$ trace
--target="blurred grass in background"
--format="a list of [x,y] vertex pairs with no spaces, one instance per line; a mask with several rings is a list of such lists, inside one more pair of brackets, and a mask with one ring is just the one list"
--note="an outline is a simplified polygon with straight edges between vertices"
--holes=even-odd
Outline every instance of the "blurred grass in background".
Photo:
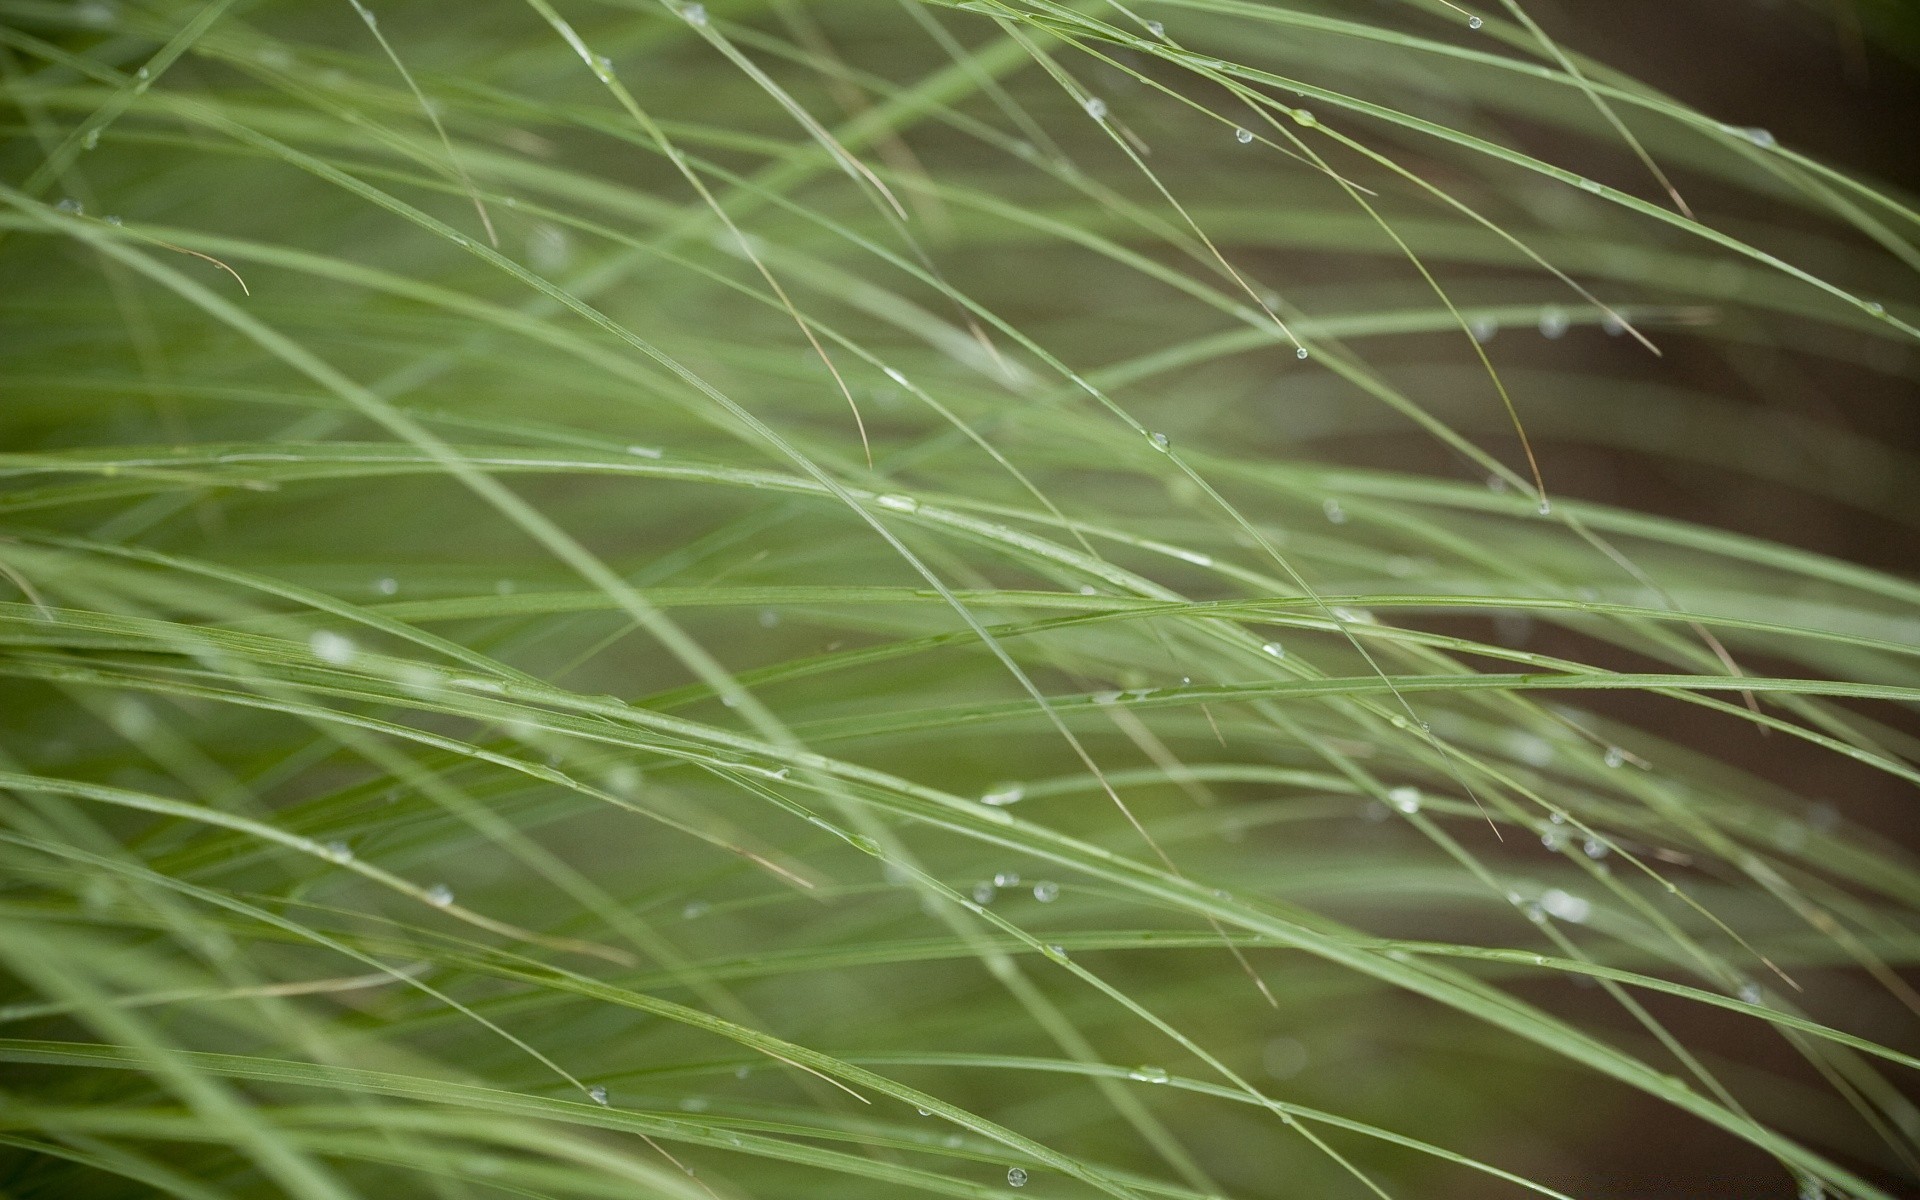
[[[1727,112],[1700,111],[1581,53],[1575,15],[1511,3],[813,3],[0,3],[0,382],[0,880],[0,1187],[8,1196],[1116,1196],[1897,1196],[1920,1178],[1913,798],[1920,643],[1911,408],[1919,215],[1907,193]],[[1910,8],[1860,3],[1804,52],[1905,78],[1916,44]],[[1808,13],[1726,3],[1648,57],[1732,55],[1711,21],[1802,30]]]

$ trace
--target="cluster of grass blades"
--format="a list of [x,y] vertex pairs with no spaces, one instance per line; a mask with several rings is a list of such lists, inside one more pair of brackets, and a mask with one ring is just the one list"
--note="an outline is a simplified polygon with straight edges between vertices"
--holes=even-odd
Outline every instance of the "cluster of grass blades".
[[[1828,423],[1755,423],[1756,405],[1811,371],[1898,387],[1919,331],[1920,212],[1896,193],[1585,57],[1521,0],[833,2],[0,0],[0,523],[0,1191],[40,1197],[1569,1197],[1645,1128],[1771,1179],[1775,1195],[1890,1199],[1918,1180],[1919,863],[1860,822],[1851,797],[1920,782],[1920,583],[1704,520],[1558,493],[1554,448],[1573,444],[1670,474],[1758,480],[1899,527],[1912,458]],[[1812,792],[1768,768],[1788,759],[1833,782]]]

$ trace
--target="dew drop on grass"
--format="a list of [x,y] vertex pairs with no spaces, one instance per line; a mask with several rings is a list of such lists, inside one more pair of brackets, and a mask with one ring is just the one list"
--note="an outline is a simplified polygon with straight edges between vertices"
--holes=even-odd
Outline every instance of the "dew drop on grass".
[[528,263],[539,273],[549,274],[563,270],[573,258],[571,242],[566,232],[558,226],[543,223],[535,227],[528,236],[526,242]]
[[681,913],[683,920],[696,920],[703,916],[710,911],[710,905],[704,900],[693,900],[684,905]]
[[1597,861],[1606,857],[1610,851],[1606,843],[1599,839],[1590,837],[1584,840],[1582,844],[1583,853],[1590,859]]
[[84,136],[82,140],[83,149],[90,150],[97,148],[100,138],[100,131],[96,128],[88,131]]
[[1050,960],[1059,964],[1067,964],[1070,960],[1063,946],[1056,944],[1048,944],[1043,947],[1043,954]]
[[1492,319],[1483,317],[1475,319],[1469,323],[1469,332],[1476,342],[1483,344],[1492,340],[1499,330],[1499,324]]
[[916,1112],[919,1117],[927,1117],[931,1116],[931,1111],[925,1108],[916,1107]]
[[1138,1081],[1154,1083],[1167,1083],[1170,1079],[1170,1075],[1164,1068],[1148,1065],[1144,1065],[1133,1068],[1128,1072],[1129,1078]]
[[1328,499],[1323,502],[1323,512],[1327,521],[1333,524],[1344,524],[1347,519],[1347,515],[1338,501],[1332,499]]
[[1543,767],[1551,763],[1554,753],[1552,744],[1538,735],[1524,732],[1512,732],[1507,735],[1507,748],[1516,758],[1530,766]]
[[1741,982],[1738,988],[1738,998],[1749,1005],[1758,1005],[1762,1002],[1763,994],[1759,985],[1751,980]]
[[1538,325],[1540,334],[1549,339],[1558,339],[1566,333],[1569,327],[1569,321],[1565,312],[1556,306],[1548,306],[1540,315]]
[[707,25],[709,17],[706,9],[703,4],[695,3],[687,5],[681,9],[681,15],[691,26],[700,27]]
[[309,646],[315,656],[330,664],[343,666],[352,662],[357,655],[357,648],[349,638],[331,631],[321,630],[313,633],[309,639]]
[[1475,16],[1470,16],[1467,21],[1468,29],[1477,31],[1482,28],[1483,24],[1482,18]]
[[1423,804],[1423,796],[1418,788],[1403,785],[1391,789],[1387,794],[1387,798],[1392,807],[1405,814],[1411,814],[1419,812]]
[[1007,1181],[1010,1186],[1016,1188],[1025,1186],[1029,1178],[1028,1172],[1019,1166],[1008,1169],[1007,1176]]
[[1568,843],[1569,837],[1566,831],[1559,827],[1550,827],[1541,836],[1541,844],[1550,851],[1559,852],[1564,850]]
[[1016,803],[1024,798],[1024,788],[1019,784],[1015,783],[999,784],[981,796],[981,803],[994,807],[1005,807]]
[[919,505],[917,500],[909,496],[894,494],[886,494],[878,497],[876,502],[882,507],[902,512],[911,513],[917,512]]
[[1283,645],[1278,642],[1267,642],[1262,647],[1263,652],[1272,657],[1277,658],[1284,658],[1286,653]]
[[1097,97],[1088,97],[1083,103],[1083,107],[1089,116],[1096,120],[1104,120],[1108,111],[1105,101]]
[[762,609],[758,615],[758,623],[764,628],[772,629],[780,623],[780,613],[774,609]]
[[1748,127],[1740,131],[1743,137],[1757,147],[1772,149],[1776,144],[1775,136],[1768,130],[1760,127]]
[[1623,765],[1626,760],[1625,752],[1617,747],[1608,747],[1603,756],[1603,764],[1609,768],[1617,768]]
[[1551,515],[1552,509],[1551,502],[1545,499],[1541,499],[1536,506],[1536,510],[1539,515],[1544,516]]
[[1006,871],[996,873],[992,882],[998,888],[1011,888],[1019,885],[1021,881],[1018,872]]
[[1164,39],[1165,35],[1165,28],[1162,22],[1156,21],[1148,21],[1146,24],[1147,31],[1154,37]]
[[630,445],[625,448],[625,452],[630,456],[652,459],[659,459],[663,457],[663,451],[657,448],[638,445]]
[[391,596],[396,594],[398,590],[397,580],[390,576],[378,578],[375,583],[375,589],[380,595]]
[[971,893],[973,899],[976,904],[983,906],[991,904],[997,896],[997,890],[991,882],[981,881],[973,886]]
[[1553,887],[1542,894],[1540,904],[1547,913],[1559,919],[1578,924],[1586,921],[1591,914],[1591,905],[1589,901]]
[[1236,128],[1234,136],[1237,141],[1242,144],[1249,144],[1254,140],[1254,136],[1251,131],[1243,127]]
[[436,883],[425,892],[425,899],[434,906],[443,908],[451,906],[454,900],[454,893],[445,883]]
[[56,207],[60,212],[72,215],[83,215],[84,211],[83,207],[79,201],[70,196],[59,201]]
[[1149,435],[1150,444],[1164,453],[1170,449],[1170,440],[1166,434],[1161,432],[1154,432]]
[[1033,886],[1032,891],[1035,901],[1042,903],[1050,903],[1057,899],[1059,892],[1059,885],[1051,881],[1044,880],[1036,882]]
[[343,865],[351,863],[355,859],[349,844],[336,840],[326,843],[322,849],[323,856],[332,862]]
[[603,1086],[596,1085],[588,1089],[588,1096],[595,1103],[602,1106],[608,1106],[610,1102],[607,1089]]

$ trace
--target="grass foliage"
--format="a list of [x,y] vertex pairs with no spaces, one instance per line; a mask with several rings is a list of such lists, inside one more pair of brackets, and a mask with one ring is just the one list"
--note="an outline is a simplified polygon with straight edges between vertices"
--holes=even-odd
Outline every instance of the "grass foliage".
[[[1913,362],[1920,216],[1905,197],[1585,58],[1522,4],[1270,2],[500,0],[484,4],[0,1],[6,132],[0,188],[0,677],[0,1130],[9,1196],[861,1197],[1565,1196],[1620,1112],[1777,1163],[1779,1194],[1891,1198],[1915,1180],[1916,862],[1849,818],[1852,790],[1916,782],[1920,584],[1641,503],[1562,497],[1554,451],[1576,445],[1682,480],[1760,480],[1881,521],[1911,522],[1887,484],[1916,464],[1868,436],[1754,407],[1810,371],[1898,382]],[[1898,6],[1868,6],[1868,29],[1904,37]]]

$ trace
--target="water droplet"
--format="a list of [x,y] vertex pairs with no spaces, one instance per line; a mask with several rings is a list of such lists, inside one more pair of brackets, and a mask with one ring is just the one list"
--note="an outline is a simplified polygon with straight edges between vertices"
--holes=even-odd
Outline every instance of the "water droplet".
[[1483,317],[1472,320],[1469,325],[1470,334],[1476,342],[1483,344],[1492,340],[1499,330],[1499,324],[1490,318]]
[[1295,355],[1297,360],[1307,360],[1310,356],[1310,351],[1303,346],[1296,347]]
[[1333,499],[1328,499],[1323,502],[1323,512],[1327,521],[1333,524],[1344,524],[1348,518],[1343,508],[1339,502]]
[[1769,130],[1759,127],[1749,127],[1740,130],[1740,135],[1757,147],[1771,149],[1777,144],[1774,136]]
[[1059,885],[1051,881],[1044,880],[1036,882],[1033,886],[1032,892],[1035,900],[1041,903],[1050,903],[1057,899],[1059,892]]
[[779,612],[774,609],[762,609],[758,615],[758,622],[761,627],[770,629],[775,627],[780,623],[781,617]]
[[1304,109],[1294,110],[1292,115],[1297,124],[1303,127],[1310,128],[1317,127],[1317,118],[1309,111]]
[[1568,833],[1562,827],[1551,827],[1541,834],[1541,844],[1550,851],[1559,852],[1565,849],[1570,839]]
[[119,227],[123,225],[123,220],[120,216],[111,214],[104,218],[106,224],[115,227]]
[[1058,944],[1048,944],[1043,947],[1043,954],[1050,960],[1059,964],[1065,964],[1070,961],[1064,947]]
[[601,1106],[608,1106],[610,1102],[607,1089],[603,1086],[596,1085],[588,1089],[588,1095],[592,1101]]
[[1603,756],[1603,764],[1609,768],[1617,768],[1623,765],[1626,760],[1625,752],[1617,747],[1608,747]]
[[919,1117],[928,1117],[932,1115],[931,1110],[920,1107],[916,1107],[916,1112]]
[[1236,129],[1234,135],[1236,140],[1242,144],[1249,144],[1254,140],[1254,136],[1251,131],[1243,127]]
[[1083,107],[1089,116],[1096,120],[1104,120],[1108,111],[1105,101],[1097,97],[1088,97],[1083,103]]
[[997,895],[997,890],[991,882],[981,881],[973,886],[971,894],[975,903],[983,906],[991,904]]
[[1482,18],[1475,16],[1470,16],[1467,21],[1468,29],[1477,31],[1482,28],[1483,24]]
[[1024,798],[1024,787],[1016,783],[999,784],[981,796],[981,803],[995,807],[1005,807],[1016,803]]
[[137,69],[135,75],[137,80],[143,82],[149,81],[151,76],[150,69],[143,65]]
[[351,848],[343,841],[334,840],[327,843],[322,848],[322,855],[330,861],[339,864],[344,865],[352,862],[354,858]]
[[1609,854],[1610,850],[1606,843],[1596,838],[1589,837],[1583,841],[1582,846],[1583,853],[1590,859],[1597,860],[1603,859]]
[[391,596],[397,593],[399,586],[396,579],[390,577],[382,577],[375,581],[375,589],[380,595]]
[[1387,794],[1387,798],[1392,807],[1405,814],[1419,813],[1423,803],[1423,796],[1419,788],[1403,785],[1391,789]]
[[697,899],[687,902],[683,907],[681,915],[683,920],[696,920],[708,913],[711,909],[707,901]]
[[1164,452],[1170,450],[1170,440],[1166,434],[1161,432],[1154,432],[1150,434],[1150,441],[1155,448]]
[[1128,1073],[1129,1078],[1138,1081],[1157,1083],[1167,1083],[1170,1079],[1170,1074],[1164,1068],[1148,1065],[1134,1067]]
[[428,902],[434,906],[444,908],[452,905],[454,898],[454,893],[445,883],[437,883],[426,890],[425,897]]
[[1540,902],[1543,909],[1554,917],[1573,923],[1584,923],[1591,914],[1591,905],[1589,901],[1553,887],[1542,894]]
[[1549,306],[1541,312],[1538,323],[1539,333],[1549,339],[1558,339],[1566,333],[1569,327],[1569,321],[1565,312],[1556,306]]
[[1763,999],[1763,993],[1758,984],[1750,980],[1740,982],[1738,989],[1738,997],[1744,1002],[1751,1005],[1759,1005]]
[[878,497],[876,502],[882,507],[902,512],[911,513],[917,512],[920,503],[914,498],[909,496],[894,494],[885,494]]
[[105,0],[92,0],[74,6],[73,14],[77,22],[84,26],[95,28],[103,27],[112,23],[117,15],[117,6]]
[[707,11],[703,4],[695,3],[687,5],[681,9],[681,15],[691,26],[702,27],[707,25],[709,19]]
[[1018,873],[1010,871],[996,873],[993,880],[994,885],[999,888],[1011,888],[1019,885],[1021,881]]
[[528,235],[526,241],[526,252],[529,263],[536,271],[549,274],[562,270],[571,262],[572,253],[571,242],[566,232],[558,226],[543,223],[535,227]]
[[1538,503],[1536,507],[1536,512],[1540,515],[1544,516],[1551,515],[1552,509],[1550,501],[1543,498]]
[[357,653],[356,645],[348,638],[332,631],[322,630],[313,633],[309,639],[310,649],[315,656],[328,663],[339,666],[347,665],[353,661]]
[[1029,1178],[1028,1172],[1019,1166],[1008,1169],[1007,1176],[1007,1181],[1009,1185],[1016,1188],[1025,1186]]
[[657,448],[638,445],[630,445],[625,448],[626,455],[650,459],[659,459],[663,457],[663,451]]
[[1165,36],[1165,29],[1164,24],[1156,20],[1146,22],[1146,27],[1148,31],[1153,37],[1163,39]]
[[58,202],[56,206],[57,210],[63,213],[74,215],[80,215],[84,214],[84,208],[79,201],[71,197],[67,197]]
[[100,129],[91,129],[83,136],[82,143],[83,149],[90,150],[97,148],[100,140]]

